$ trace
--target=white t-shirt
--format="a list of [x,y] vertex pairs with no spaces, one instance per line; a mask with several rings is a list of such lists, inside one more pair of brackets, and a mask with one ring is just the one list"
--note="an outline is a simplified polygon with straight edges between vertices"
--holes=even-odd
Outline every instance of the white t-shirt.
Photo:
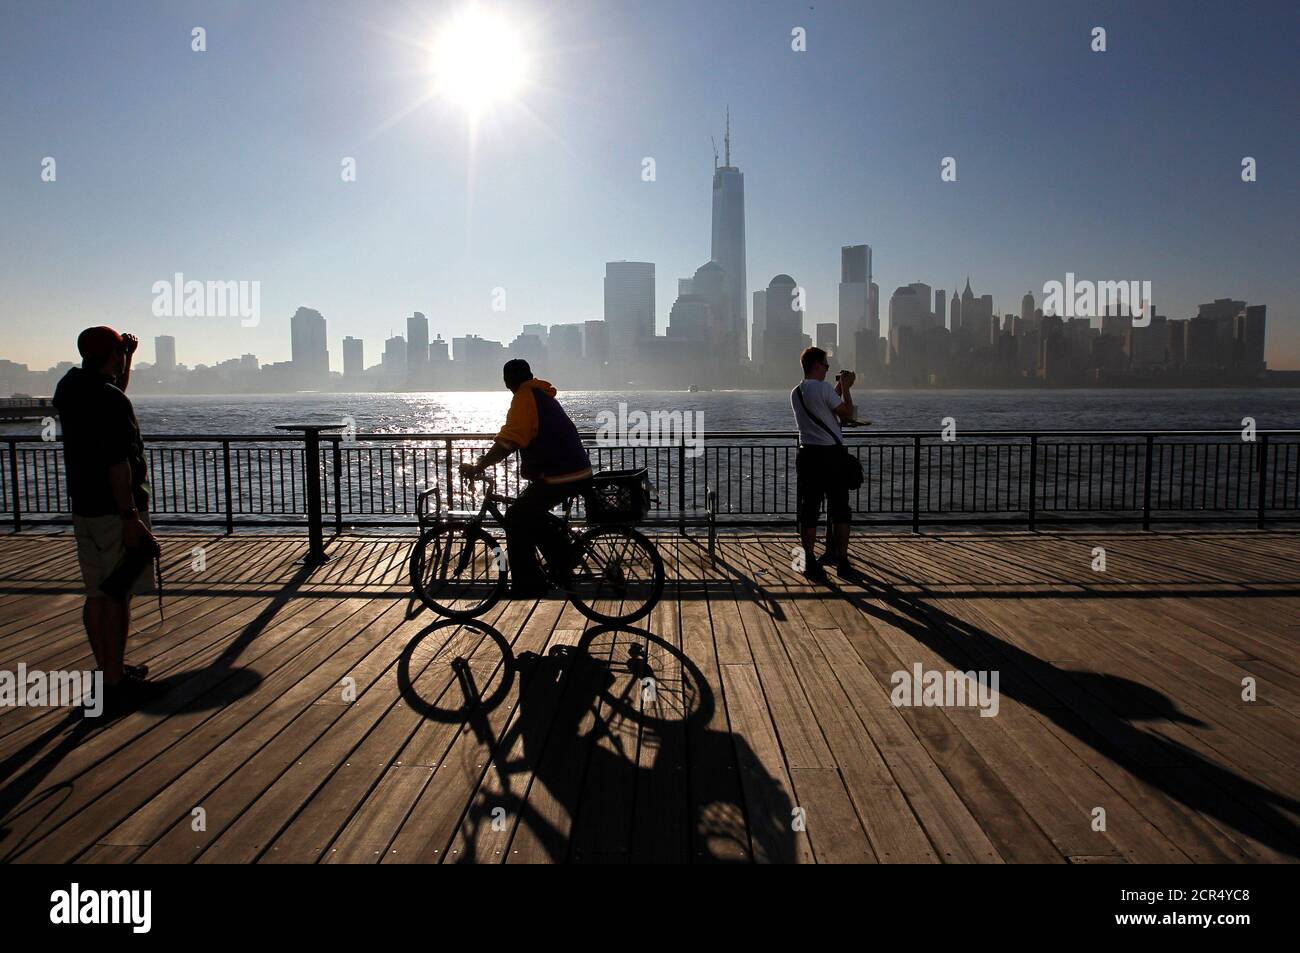
[[834,385],[827,381],[818,381],[814,379],[806,379],[801,383],[803,404],[795,393],[791,394],[792,407],[799,432],[801,445],[826,446],[835,445],[835,441],[829,433],[810,419],[804,408],[805,403],[808,411],[825,424],[837,435],[843,435],[838,420],[833,411],[843,403],[842,397],[834,391]]

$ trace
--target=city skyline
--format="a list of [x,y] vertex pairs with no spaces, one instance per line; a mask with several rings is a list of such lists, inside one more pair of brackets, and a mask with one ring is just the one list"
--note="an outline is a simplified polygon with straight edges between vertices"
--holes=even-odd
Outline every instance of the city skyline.
[[[1167,11],[1007,6],[983,13],[935,6],[793,10],[781,5],[711,5],[701,11],[670,2],[652,11],[579,3],[558,11],[530,3],[506,3],[533,51],[533,81],[515,102],[483,118],[471,160],[462,117],[438,102],[420,103],[433,18],[388,10],[361,18],[291,3],[241,21],[195,6],[110,14],[119,43],[96,44],[97,9],[81,10],[67,39],[21,10],[3,39],[0,73],[30,91],[3,119],[0,195],[12,223],[3,240],[4,326],[25,329],[6,356],[38,366],[57,363],[83,325],[108,322],[148,340],[165,333],[183,340],[191,364],[253,352],[274,363],[292,355],[278,322],[305,305],[328,317],[330,366],[341,368],[345,336],[375,343],[419,309],[446,341],[471,334],[508,341],[524,324],[581,324],[604,316],[600,263],[622,260],[655,263],[655,333],[666,332],[679,281],[719,254],[711,245],[710,138],[724,131],[746,180],[743,311],[775,275],[792,274],[806,294],[803,333],[838,319],[841,245],[870,243],[883,313],[893,288],[924,280],[949,293],[973,273],[1000,313],[1016,311],[1020,296],[1066,276],[1151,280],[1160,313],[1190,318],[1198,304],[1230,293],[1269,303],[1269,366],[1300,367],[1293,229],[1298,185],[1283,172],[1297,134],[1284,106],[1296,77],[1261,65],[1293,62],[1277,51],[1296,15],[1278,5],[1242,18],[1212,10],[1190,18]],[[155,317],[151,286],[178,273],[202,281],[259,281],[262,319],[251,327],[234,317]],[[159,108],[171,118],[172,133],[143,141],[130,133]],[[934,42],[926,65],[900,58],[908,36]],[[1107,25],[1108,51],[1089,50],[1091,19]],[[978,15],[997,22],[981,24],[979,52],[960,41]],[[191,26],[207,21],[207,51],[190,50]],[[178,79],[167,92],[144,80],[160,68]],[[1258,181],[1241,181],[1242,156],[1258,160]],[[41,181],[42,158],[58,160],[57,181]],[[941,161],[955,156],[957,181],[941,181]],[[340,179],[340,161],[355,160],[355,181]],[[806,50],[792,50],[793,28],[806,29]],[[1136,76],[1150,92],[1141,100],[1129,94]],[[580,82],[586,77],[621,77],[619,84]],[[79,69],[48,71],[48,64],[75,61]],[[1177,103],[1152,98],[1177,86]]]

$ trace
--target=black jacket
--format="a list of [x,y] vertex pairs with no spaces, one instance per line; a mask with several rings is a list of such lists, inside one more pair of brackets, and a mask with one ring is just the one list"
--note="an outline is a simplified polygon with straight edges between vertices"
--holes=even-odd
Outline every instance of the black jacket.
[[140,431],[130,399],[104,375],[81,367],[72,367],[58,384],[52,401],[59,413],[63,439],[66,472],[73,513],[84,517],[118,514],[119,506],[113,495],[108,475],[109,468],[124,461],[130,464],[132,493],[137,506],[144,510],[148,503],[147,465]]

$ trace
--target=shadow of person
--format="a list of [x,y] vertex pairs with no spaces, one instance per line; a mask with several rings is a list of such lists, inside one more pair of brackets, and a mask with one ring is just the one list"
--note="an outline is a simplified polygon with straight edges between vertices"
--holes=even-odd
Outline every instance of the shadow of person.
[[[149,699],[127,710],[106,711],[101,718],[85,718],[77,708],[0,763],[0,795],[0,824],[26,802],[29,811],[53,804],[49,811],[57,809],[56,795],[71,793],[72,781],[61,782],[40,793],[32,802],[27,799],[67,756],[95,731],[112,727],[127,716],[138,712],[161,717],[184,711],[203,711],[223,707],[253,692],[264,680],[258,672],[235,664],[244,651],[265,631],[314,570],[305,566],[296,571],[271,600],[208,665],[150,680]],[[29,841],[39,839],[42,825],[29,825]],[[30,764],[26,763],[57,737],[59,742]],[[13,857],[25,844],[7,845],[6,859]],[[6,839],[8,829],[0,826],[0,844]]]
[[[462,720],[492,750],[491,770],[500,776],[489,797],[482,790],[468,805],[462,828],[468,847],[456,859],[468,863],[481,853],[474,846],[502,815],[512,818],[511,841],[527,841],[551,861],[636,860],[793,860],[792,801],[742,738],[709,727],[715,708],[713,693],[698,667],[672,644],[642,628],[597,627],[587,631],[577,645],[555,644],[543,654],[527,650],[512,658],[509,641],[489,625],[463,622],[494,641],[519,681],[515,716],[497,736],[486,715],[505,699],[514,676],[503,676],[482,687],[456,675],[464,689],[488,695],[435,701],[415,695],[409,661],[398,682],[406,702],[430,719]],[[741,793],[739,764],[746,773],[746,790],[755,795],[748,805]],[[464,669],[465,661],[450,657],[445,664]]]
[[1110,674],[1074,671],[1054,665],[916,595],[905,593],[882,581],[858,578],[869,599],[832,583],[832,588],[868,616],[902,630],[959,670],[982,669],[1000,671],[1000,694],[1031,708],[1138,779],[1172,797],[1187,808],[1216,820],[1281,854],[1300,858],[1300,828],[1290,815],[1300,815],[1300,802],[1242,777],[1174,739],[1137,727],[1136,721],[1164,721],[1194,727],[1206,727],[1203,722],[1180,711],[1172,699],[1152,687]]

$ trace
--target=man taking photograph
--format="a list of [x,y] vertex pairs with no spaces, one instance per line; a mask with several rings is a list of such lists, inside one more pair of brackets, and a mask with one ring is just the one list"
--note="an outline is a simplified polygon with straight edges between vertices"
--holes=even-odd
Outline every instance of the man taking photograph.
[[[76,343],[84,363],[69,370],[57,386],[53,402],[60,416],[77,554],[86,591],[83,621],[113,708],[144,697],[147,667],[125,664],[125,652],[130,628],[132,595],[153,591],[152,558],[141,560],[139,554],[153,555],[158,550],[147,516],[149,491],[143,442],[131,402],[126,395],[132,357],[138,344],[136,337],[102,326],[83,330]],[[120,580],[124,565],[128,569],[138,562],[143,564],[133,578]],[[113,595],[102,588],[112,580]]]
[[[799,433],[799,446],[796,459],[798,525],[805,559],[805,576],[818,581],[825,579],[822,562],[834,562],[841,577],[853,572],[848,555],[850,526],[849,489],[841,459],[841,422],[855,422],[855,411],[850,390],[857,377],[850,371],[842,371],[835,386],[825,380],[830,367],[826,350],[809,346],[800,355],[805,380],[791,393],[791,403]],[[826,502],[829,527],[827,551],[822,560],[817,560],[814,551],[823,498]]]

